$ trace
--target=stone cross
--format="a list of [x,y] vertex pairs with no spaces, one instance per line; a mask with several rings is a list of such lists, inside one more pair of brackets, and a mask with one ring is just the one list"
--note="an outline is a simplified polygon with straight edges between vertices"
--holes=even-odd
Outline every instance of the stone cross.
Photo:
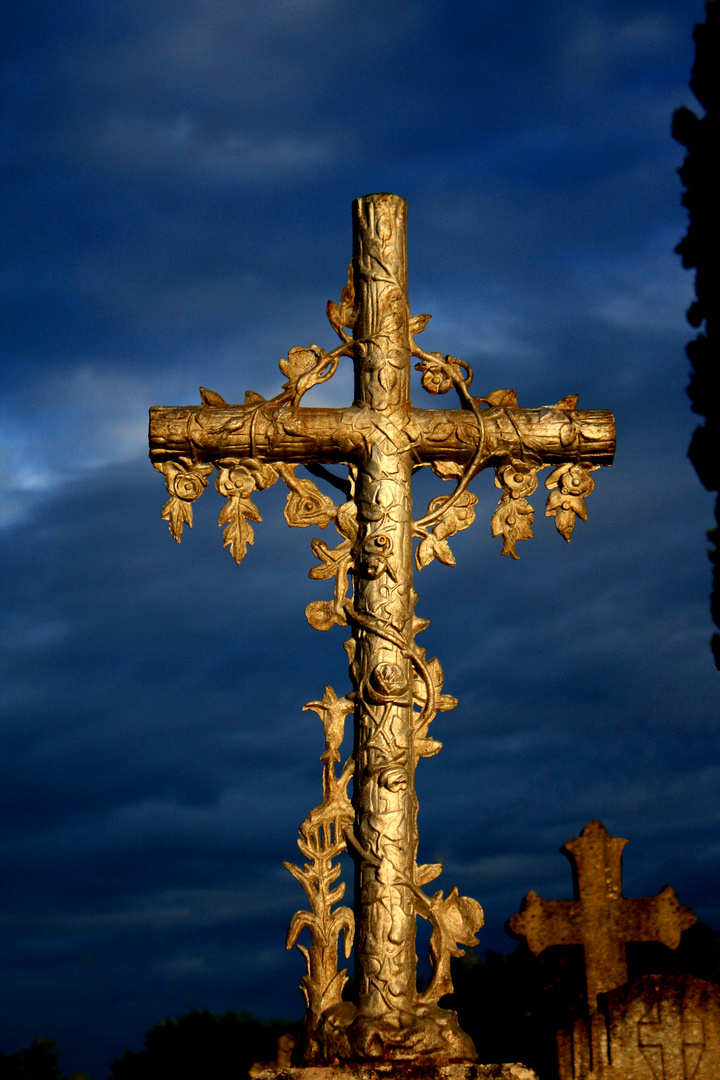
[[625,946],[629,942],[659,942],[673,949],[679,945],[681,932],[697,921],[693,912],[680,906],[674,890],[668,885],[657,897],[623,898],[621,862],[626,839],[610,836],[601,821],[593,820],[583,829],[580,836],[569,841],[560,849],[572,863],[575,899],[571,901],[545,901],[531,891],[524,899],[521,911],[510,920],[508,926],[514,935],[524,937],[535,956],[548,947],[559,945],[582,945],[584,949],[587,999],[594,1006],[599,995],[626,983],[628,976]]
[[659,942],[673,949],[679,945],[681,933],[696,921],[695,913],[680,905],[673,889],[668,885],[656,897],[623,898],[621,862],[626,839],[610,836],[602,822],[593,820],[584,828],[579,836],[569,841],[560,849],[572,863],[575,899],[571,901],[545,901],[531,891],[524,898],[520,912],[509,920],[508,929],[515,937],[524,937],[534,956],[551,946],[581,945],[584,950],[587,1001],[591,1032],[591,1052],[596,1068],[605,1055],[604,1036],[604,1019],[598,1016],[598,995],[613,990],[627,982],[626,943],[631,942]]
[[[323,800],[302,825],[298,845],[306,860],[304,868],[286,864],[308,894],[311,910],[297,912],[290,926],[288,948],[308,929],[312,947],[299,946],[308,964],[302,987],[307,1002],[304,1062],[410,1059],[427,1063],[474,1059],[474,1048],[453,1014],[436,1004],[452,988],[449,957],[463,955],[459,945],[474,945],[483,914],[475,900],[440,891],[429,897],[422,888],[442,871],[440,865],[419,866],[415,770],[419,758],[435,755],[442,745],[426,734],[434,715],[457,704],[443,689],[442,665],[415,644],[415,635],[429,624],[414,614],[413,561],[419,570],[435,559],[454,566],[449,538],[472,523],[476,499],[467,486],[480,470],[493,467],[501,497],[490,530],[503,540],[503,553],[517,559],[516,542],[532,537],[533,510],[527,500],[537,486],[537,470],[552,465],[546,511],[567,541],[577,518],[588,518],[584,500],[594,486],[589,472],[613,461],[615,421],[607,411],[578,411],[576,395],[540,409],[519,409],[514,391],[500,390],[479,398],[470,394],[471,367],[454,357],[422,350],[415,340],[431,316],[410,316],[407,287],[406,202],[391,194],[373,194],[355,201],[353,259],[339,305],[328,302],[328,317],[341,342],[330,353],[316,345],[291,349],[279,366],[287,379],[280,393],[268,401],[250,390],[243,405],[228,405],[217,393],[201,388],[201,407],[152,408],[150,426],[151,460],[164,475],[169,496],[162,513],[177,541],[213,468],[217,468],[216,489],[228,500],[220,514],[226,545],[239,563],[254,538],[250,523],[262,520],[250,496],[281,478],[290,490],[284,515],[290,525],[325,527],[333,521],[342,541],[335,548],[315,538],[313,578],[335,580],[333,600],[309,603],[306,616],[317,630],[349,625],[348,653],[353,691],[340,699],[329,686],[322,699],[308,704],[325,725]],[[353,405],[337,409],[300,407],[303,394],[333,375],[342,356],[354,359],[355,389]],[[452,492],[432,499],[425,514],[413,519],[411,476],[419,466],[431,466],[441,479],[455,482]],[[412,356],[429,393],[458,392],[460,409],[414,409],[409,395]],[[416,990],[416,916],[430,921],[433,976],[423,992]],[[346,846],[356,861],[355,910],[331,907],[343,896],[344,885],[331,888],[341,869],[333,860]],[[337,938],[342,931],[347,956],[354,936],[357,998],[352,1004],[341,999],[345,973],[337,971]],[[354,712],[354,751],[339,776],[335,775],[346,714]],[[299,464],[342,490],[346,499],[338,506],[309,479],[295,475]],[[347,483],[326,469],[327,464],[347,467]],[[352,805],[345,791],[354,773]]]

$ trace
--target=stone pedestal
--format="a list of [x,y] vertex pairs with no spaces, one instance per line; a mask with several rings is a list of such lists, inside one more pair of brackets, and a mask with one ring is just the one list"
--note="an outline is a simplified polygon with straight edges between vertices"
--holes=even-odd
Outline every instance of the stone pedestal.
[[373,1064],[363,1063],[332,1066],[282,1067],[271,1065],[252,1072],[253,1080],[538,1080],[537,1075],[534,1071],[518,1063],[492,1064],[473,1064],[453,1063],[445,1065],[424,1065],[407,1062]]

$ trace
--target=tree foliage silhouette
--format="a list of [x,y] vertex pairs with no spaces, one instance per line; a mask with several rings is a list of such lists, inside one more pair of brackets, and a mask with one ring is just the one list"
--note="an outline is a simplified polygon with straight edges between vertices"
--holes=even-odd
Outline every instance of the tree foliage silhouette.
[[[717,388],[720,369],[717,332],[718,279],[717,232],[718,194],[720,183],[717,149],[719,144],[717,59],[718,53],[718,12],[716,0],[706,0],[706,23],[696,25],[693,32],[696,50],[689,86],[706,113],[701,119],[686,106],[675,111],[672,124],[672,136],[687,148],[688,153],[679,172],[685,189],[681,201],[690,214],[687,234],[674,250],[682,256],[683,267],[696,270],[695,283],[696,298],[687,311],[688,322],[702,331],[685,347],[692,371],[688,392],[693,410],[705,417],[705,423],[694,431],[689,450],[689,456],[703,485],[710,491],[720,492],[720,395]],[[712,546],[709,555],[714,568],[710,610],[715,624],[720,629],[720,494],[715,505],[716,526],[709,534]],[[716,665],[720,671],[720,634],[714,633],[710,641]]]
[[29,1048],[19,1050],[11,1055],[6,1055],[0,1050],[0,1080],[89,1080],[84,1073],[72,1072],[66,1078],[62,1078],[58,1063],[58,1052],[53,1041],[48,1039],[37,1038]]
[[228,1012],[222,1016],[208,1011],[194,1010],[182,1017],[163,1019],[147,1032],[144,1042],[144,1049],[138,1052],[128,1051],[112,1063],[110,1070],[113,1080],[196,1080],[204,1076],[217,1080],[243,1080],[252,1064],[258,1061],[270,1061],[276,1058],[278,1037],[288,1031],[299,1032],[301,1021],[294,1024],[281,1020],[261,1021],[246,1013]]

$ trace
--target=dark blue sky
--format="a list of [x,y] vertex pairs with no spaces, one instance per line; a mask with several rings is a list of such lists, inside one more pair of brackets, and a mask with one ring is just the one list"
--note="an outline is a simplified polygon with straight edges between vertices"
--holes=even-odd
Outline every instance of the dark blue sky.
[[[671,250],[686,230],[677,174],[684,150],[669,138],[672,111],[695,103],[687,86],[700,0],[555,0],[551,3],[303,0],[109,0],[105,4],[37,0],[5,11],[4,376],[0,403],[3,474],[2,759],[1,1048],[9,1053],[40,1035],[59,1040],[65,1068],[88,1068],[96,1078],[157,1019],[195,1007],[298,1016],[303,958],[284,952],[285,926],[305,896],[280,863],[295,858],[295,828],[320,797],[321,726],[302,706],[331,683],[339,695],[349,690],[341,630],[319,635],[304,622],[304,605],[327,596],[328,584],[308,580],[310,535],[287,528],[277,487],[256,498],[264,520],[241,569],[223,551],[213,487],[196,507],[196,527],[176,546],[160,518],[165,486],[146,458],[148,406],[197,403],[200,383],[237,402],[248,388],[272,397],[283,380],[276,363],[293,345],[333,344],[325,303],[339,298],[351,252],[350,202],[367,191],[393,191],[409,200],[411,307],[434,315],[422,344],[472,363],[477,394],[511,386],[529,408],[578,392],[581,408],[613,408],[619,429],[616,465],[602,473],[568,547],[536,498],[535,540],[521,546],[519,563],[502,557],[488,527],[498,493],[486,473],[476,479],[477,522],[454,540],[455,570],[434,563],[417,578],[418,613],[432,620],[421,644],[440,658],[459,707],[434,721],[444,752],[419,766],[421,860],[447,865],[440,885],[475,896],[486,910],[480,948],[512,949],[502,927],[530,887],[550,898],[570,895],[570,867],[556,850],[595,816],[630,842],[624,859],[627,895],[655,893],[668,881],[707,922],[720,927],[717,678],[708,647],[711,501],[685,457],[695,419],[685,396],[690,277]],[[352,382],[347,368],[307,403],[348,404]]]

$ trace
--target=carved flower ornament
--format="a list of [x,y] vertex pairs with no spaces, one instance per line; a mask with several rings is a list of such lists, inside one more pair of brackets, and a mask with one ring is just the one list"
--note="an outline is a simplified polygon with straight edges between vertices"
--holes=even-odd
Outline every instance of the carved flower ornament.
[[296,480],[297,487],[289,492],[284,512],[288,524],[292,526],[307,527],[315,525],[323,529],[335,518],[336,508],[331,498],[322,494],[311,481]]
[[220,470],[220,474],[216,480],[216,490],[227,499],[234,496],[247,497],[255,491],[255,481],[249,470],[244,466],[239,464],[231,468]]
[[515,459],[499,471],[497,483],[498,487],[502,486],[513,499],[525,498],[532,494],[537,488],[537,477],[535,469],[530,465],[522,461]]
[[205,477],[197,473],[186,473],[177,471],[171,480],[171,494],[186,502],[193,502],[201,495],[208,482]]
[[[444,394],[451,390],[454,384],[453,373],[457,378],[461,378],[459,368],[464,368],[469,371],[468,365],[451,356],[444,357],[441,353],[422,353],[423,359],[415,368],[421,372],[421,384],[426,391],[432,394]],[[465,380],[468,386],[473,377],[470,373],[470,377]]]
[[554,516],[557,530],[569,543],[577,517],[586,522],[588,513],[584,500],[594,489],[594,482],[586,468],[578,463],[561,466],[552,472],[545,482],[550,491],[546,506],[546,516]]
[[407,695],[409,687],[408,681],[404,673],[397,663],[381,662],[372,671],[368,688],[368,695],[371,701],[379,703],[386,703],[400,700]]
[[562,492],[573,496],[586,497],[594,490],[594,481],[583,467],[573,463],[562,476],[560,488]]

